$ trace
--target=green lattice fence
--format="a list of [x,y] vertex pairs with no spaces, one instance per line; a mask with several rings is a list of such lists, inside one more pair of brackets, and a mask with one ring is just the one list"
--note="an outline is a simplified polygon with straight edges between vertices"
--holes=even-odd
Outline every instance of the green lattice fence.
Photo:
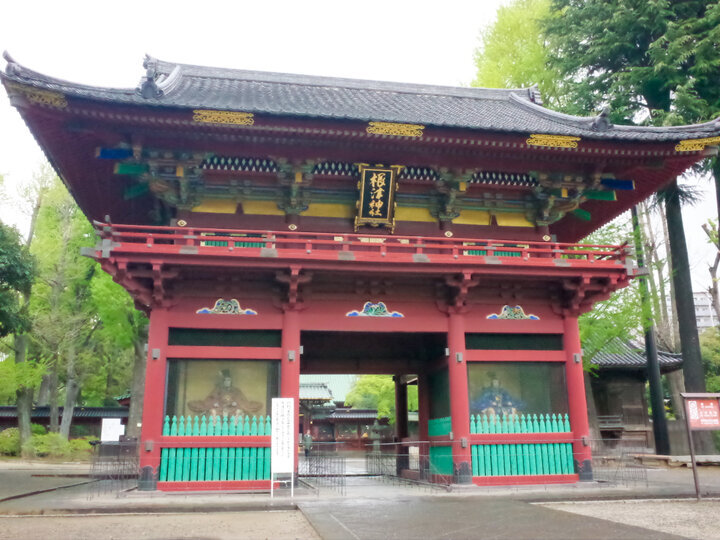
[[[164,482],[224,481],[241,480],[270,480],[270,448],[266,446],[230,446],[206,447],[201,439],[194,445],[176,448],[162,448],[159,481]],[[271,417],[241,416],[230,417],[224,416],[165,417],[162,435],[170,437],[176,436],[180,437],[269,436],[271,432]]]
[[[488,442],[488,443],[472,445],[472,462],[473,476],[557,475],[575,473],[571,443],[505,443]],[[476,434],[570,433],[569,415],[544,414],[534,415],[507,415],[503,416],[471,415],[471,433]]]

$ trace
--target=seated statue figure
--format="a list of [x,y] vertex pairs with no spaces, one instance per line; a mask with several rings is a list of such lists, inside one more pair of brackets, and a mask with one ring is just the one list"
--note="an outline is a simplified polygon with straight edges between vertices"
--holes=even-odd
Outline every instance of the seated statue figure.
[[221,380],[205,399],[192,401],[188,402],[188,408],[192,411],[198,414],[206,414],[224,416],[235,416],[239,414],[243,414],[250,415],[259,412],[262,408],[262,403],[255,401],[251,401],[247,399],[241,390],[233,386],[230,371],[226,369],[220,371]]
[[490,416],[501,415],[515,415],[524,407],[524,403],[520,400],[512,396],[508,391],[501,387],[499,379],[491,373],[491,382],[490,386],[484,387],[478,397],[472,401],[471,410]]

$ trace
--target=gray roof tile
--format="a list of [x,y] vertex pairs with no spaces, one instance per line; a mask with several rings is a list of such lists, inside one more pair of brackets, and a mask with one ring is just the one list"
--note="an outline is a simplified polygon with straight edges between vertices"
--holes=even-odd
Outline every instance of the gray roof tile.
[[460,88],[250,71],[170,63],[149,58],[145,61],[149,73],[134,89],[110,89],[77,84],[46,76],[23,67],[8,57],[7,72],[0,77],[77,97],[110,102],[154,107],[195,108],[242,111],[251,113],[339,120],[399,122],[430,126],[514,133],[538,133],[581,136],[586,138],[649,141],[667,141],[720,135],[720,119],[699,125],[667,127],[611,126],[603,131],[592,128],[598,117],[577,117],[554,112],[533,102],[537,89],[502,89]]

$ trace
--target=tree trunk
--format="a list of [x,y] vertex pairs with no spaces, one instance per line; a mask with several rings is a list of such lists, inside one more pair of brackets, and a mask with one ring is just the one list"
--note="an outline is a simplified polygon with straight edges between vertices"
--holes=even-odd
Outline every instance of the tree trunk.
[[142,421],[145,381],[145,377],[146,361],[147,355],[144,348],[145,342],[141,338],[135,340],[133,344],[134,350],[133,381],[132,382],[130,406],[126,431],[127,436],[132,437],[139,438],[141,430],[139,426]]
[[49,427],[49,431],[55,433],[59,432],[59,416],[58,393],[58,388],[59,380],[58,382],[57,363],[58,359],[54,358],[50,368],[49,376],[50,380],[50,404],[49,402],[50,409],[49,413],[50,417]]
[[63,437],[68,440],[73,417],[75,404],[80,390],[80,386],[77,380],[77,375],[75,369],[75,352],[74,347],[71,342],[68,350],[67,357],[66,380],[66,393],[59,433]]
[[[689,261],[682,217],[678,186],[676,180],[667,188],[665,201],[667,221],[671,249],[670,253],[672,262],[674,291],[678,315],[678,319],[685,385],[688,392],[702,393],[706,391],[705,380],[695,313]],[[697,449],[698,454],[709,454],[714,453],[714,445],[708,432],[696,433]]]
[[50,399],[50,386],[51,382],[48,374],[44,374],[42,378],[41,384],[38,393],[37,397],[36,402],[38,406],[45,406],[49,405]]
[[[678,321],[677,302],[677,291],[675,283],[675,264],[672,257],[672,243],[669,231],[669,219],[667,216],[667,205],[666,207],[666,214],[662,216],[663,231],[666,245],[666,251],[670,260],[670,269],[671,278],[669,283],[670,287],[670,294],[671,312],[669,316],[672,340],[672,352],[680,352],[680,333]],[[674,182],[675,189],[677,192],[677,181]],[[680,213],[679,218],[682,227],[682,217]],[[685,246],[685,257],[687,260],[687,249]],[[678,199],[678,212],[680,212],[679,203]],[[685,242],[683,233],[683,243]]]
[[[16,390],[16,407],[21,448],[31,438],[31,412],[34,392],[32,388],[21,387]],[[26,362],[26,357],[28,345],[28,334],[15,334],[14,337],[15,362],[19,364]]]

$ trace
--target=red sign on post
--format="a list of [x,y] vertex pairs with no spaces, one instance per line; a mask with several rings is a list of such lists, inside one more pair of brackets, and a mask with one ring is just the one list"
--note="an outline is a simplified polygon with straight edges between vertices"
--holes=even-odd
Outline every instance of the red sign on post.
[[689,426],[691,430],[720,430],[720,402],[716,399],[687,399],[687,410]]

